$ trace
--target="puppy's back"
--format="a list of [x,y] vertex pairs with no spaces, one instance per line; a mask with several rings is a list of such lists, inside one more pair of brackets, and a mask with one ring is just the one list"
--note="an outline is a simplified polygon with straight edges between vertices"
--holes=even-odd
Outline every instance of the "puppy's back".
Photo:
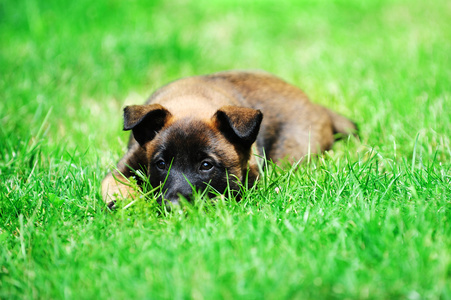
[[158,103],[166,107],[172,113],[180,117],[187,116],[202,118],[210,118],[221,106],[230,105],[248,107],[261,110],[264,116],[257,142],[260,153],[265,153],[268,158],[279,160],[287,157],[291,160],[297,160],[308,154],[330,149],[335,140],[334,135],[339,133],[343,136],[356,132],[356,127],[354,123],[346,118],[317,104],[312,103],[302,90],[269,73],[261,71],[227,71],[203,76],[189,77],[175,81],[157,90],[147,102],[152,103]]
[[267,157],[276,160],[287,158],[291,160],[298,160],[309,153],[314,153],[330,149],[335,139],[334,135],[338,133],[344,136],[357,131],[354,123],[346,118],[334,112],[319,105],[312,103],[302,90],[269,73],[258,71],[230,71],[210,75],[205,77],[226,89],[233,89],[239,95],[238,99],[243,106],[248,106],[262,111],[264,116],[257,144],[261,151],[265,153]]

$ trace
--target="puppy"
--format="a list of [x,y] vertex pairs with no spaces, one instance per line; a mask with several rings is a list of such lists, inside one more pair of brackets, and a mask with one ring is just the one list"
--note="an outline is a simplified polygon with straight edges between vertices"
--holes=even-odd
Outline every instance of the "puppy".
[[[178,203],[180,196],[190,200],[194,188],[202,192],[207,188],[223,194],[228,187],[231,191],[239,191],[242,184],[253,185],[258,175],[256,155],[265,157],[279,163],[284,159],[292,162],[300,160],[309,153],[313,154],[330,149],[337,137],[344,137],[357,132],[356,124],[346,118],[321,106],[311,103],[306,95],[298,88],[268,73],[256,72],[229,71],[203,76],[180,79],[157,90],[144,105],[135,105],[124,107],[124,130],[132,130],[128,146],[128,151],[119,162],[116,170],[108,174],[102,182],[102,195],[104,200],[110,207],[119,199],[125,197],[134,198],[136,192],[128,183],[128,178],[133,177],[138,170],[147,176],[152,187],[161,187],[162,195],[159,200]],[[144,184],[138,178],[138,185]]]

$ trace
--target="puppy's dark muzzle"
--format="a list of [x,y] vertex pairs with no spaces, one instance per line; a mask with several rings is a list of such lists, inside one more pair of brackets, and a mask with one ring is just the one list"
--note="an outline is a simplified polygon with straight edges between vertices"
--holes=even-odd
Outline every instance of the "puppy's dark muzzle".
[[182,198],[188,201],[191,201],[192,199],[192,194],[190,195],[185,195],[180,194],[173,196],[169,197],[165,195],[162,195],[157,198],[158,203],[161,204],[164,202],[166,204],[171,204],[176,205],[180,204],[180,199]]
[[160,204],[164,202],[167,203],[176,204],[176,205],[180,203],[180,198],[183,198],[189,201],[192,200],[193,194],[193,189],[189,183],[186,179],[182,178],[177,180],[173,180],[166,182],[163,188],[163,194],[157,199]]

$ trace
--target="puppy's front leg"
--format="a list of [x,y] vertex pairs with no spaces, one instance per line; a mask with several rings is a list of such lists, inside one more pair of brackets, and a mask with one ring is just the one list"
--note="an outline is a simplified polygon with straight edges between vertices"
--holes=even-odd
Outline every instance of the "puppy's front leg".
[[145,152],[139,144],[133,143],[124,157],[119,162],[117,166],[117,170],[108,173],[102,182],[102,197],[104,202],[111,208],[114,206],[115,202],[121,199],[129,198],[133,199],[137,196],[138,192],[130,183],[129,178],[135,174],[134,171],[139,170],[143,170],[145,175],[145,170],[147,163]]

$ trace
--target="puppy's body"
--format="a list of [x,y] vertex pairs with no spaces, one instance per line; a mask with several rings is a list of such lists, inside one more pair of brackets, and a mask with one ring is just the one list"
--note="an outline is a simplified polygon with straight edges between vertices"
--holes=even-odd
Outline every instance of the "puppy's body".
[[163,191],[165,199],[176,202],[179,196],[189,197],[192,192],[192,186],[202,190],[209,186],[223,193],[228,183],[232,189],[238,190],[240,182],[248,181],[251,185],[258,175],[256,160],[251,148],[256,148],[257,153],[279,163],[283,158],[295,162],[308,154],[329,149],[334,142],[334,134],[348,135],[356,132],[356,125],[347,119],[321,106],[311,103],[305,94],[299,89],[268,73],[231,71],[204,76],[186,78],[171,83],[157,90],[144,105],[129,106],[124,109],[124,130],[133,130],[128,151],[118,164],[118,170],[122,175],[116,172],[108,174],[102,184],[102,191],[105,202],[109,203],[119,197],[133,196],[133,190],[119,181],[134,175],[133,170],[141,169],[148,176],[153,187],[164,183]]

